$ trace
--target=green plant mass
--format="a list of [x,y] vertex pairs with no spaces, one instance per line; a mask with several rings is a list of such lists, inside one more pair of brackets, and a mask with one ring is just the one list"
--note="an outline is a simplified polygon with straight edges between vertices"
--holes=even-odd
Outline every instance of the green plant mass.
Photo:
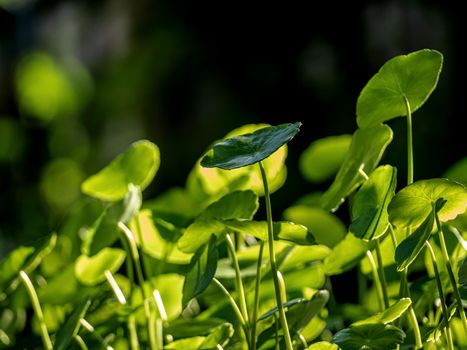
[[[356,102],[356,132],[313,140],[299,157],[293,157],[304,179],[322,188],[322,192],[303,193],[281,213],[273,212],[276,190],[287,190],[287,146],[300,138],[301,122],[277,125],[257,124],[241,125],[198,155],[183,187],[166,188],[156,198],[147,198],[149,187],[159,169],[162,150],[149,140],[137,141],[80,184],[82,195],[55,232],[38,241],[11,249],[0,262],[0,349],[15,349],[25,332],[30,332],[31,349],[269,350],[322,350],[463,349],[467,345],[466,291],[467,287],[466,240],[467,190],[465,186],[465,158],[448,170],[445,178],[426,179],[421,173],[414,179],[412,113],[421,108],[436,88],[444,58],[437,50],[422,50],[390,59],[366,84]],[[407,122],[407,181],[398,181],[398,164],[386,164],[385,152],[396,140],[391,123],[401,115]],[[53,75],[57,84],[67,87],[67,76],[41,55],[21,63],[20,94],[30,93],[26,84],[37,69]],[[355,286],[358,297],[352,304],[338,300],[338,278],[351,278],[346,294]],[[35,117],[49,122],[57,116],[42,108],[24,107],[37,109]],[[45,181],[47,190],[61,200],[52,181]]]

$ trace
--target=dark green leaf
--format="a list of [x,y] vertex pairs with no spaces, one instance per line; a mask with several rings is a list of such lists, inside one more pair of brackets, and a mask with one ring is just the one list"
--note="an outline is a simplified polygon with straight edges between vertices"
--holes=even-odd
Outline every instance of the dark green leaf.
[[208,335],[210,333],[215,329],[225,323],[225,320],[220,319],[212,317],[208,319],[178,319],[171,322],[165,326],[165,333],[172,335],[176,339],[185,337],[204,336]]
[[186,275],[183,288],[183,296],[182,303],[184,307],[190,300],[203,292],[209,285],[215,275],[216,269],[217,267],[218,253],[216,245],[216,236],[212,235],[208,244],[201,247],[197,250],[191,261],[190,269]]
[[12,251],[5,257],[1,260],[0,265],[0,290],[3,292],[8,284],[15,278],[16,278],[28,259],[33,253],[35,251],[34,247],[22,246]]
[[56,338],[54,346],[54,350],[64,350],[69,349],[69,346],[74,336],[78,333],[80,326],[80,321],[86,313],[91,303],[90,300],[85,300],[78,305],[74,310],[63,327],[59,331],[56,336]]
[[358,321],[352,324],[352,326],[358,326],[366,324],[382,323],[383,324],[391,323],[401,317],[408,309],[412,303],[411,298],[402,298],[385,310],[384,311],[363,320]]
[[299,161],[300,170],[302,174],[308,181],[316,183],[325,181],[335,175],[345,158],[351,143],[351,135],[342,135],[338,136],[333,136],[319,139],[310,144],[310,146],[301,154]]
[[363,89],[357,101],[357,124],[362,128],[370,127],[399,116],[406,116],[405,97],[407,99],[413,112],[422,106],[436,87],[443,63],[443,56],[438,51],[425,49],[408,54],[395,57],[385,63],[381,68],[378,73],[374,75]]
[[283,215],[285,219],[306,226],[313,234],[319,244],[322,244],[332,248],[343,239],[347,231],[346,227],[338,217],[330,213],[319,207],[313,207],[302,205],[297,205],[289,208],[284,211]]
[[370,176],[368,180],[364,183],[356,194],[352,202],[352,216],[354,219],[348,230],[357,237],[368,240],[380,238],[386,231],[389,224],[387,210],[389,204],[395,193],[397,174],[396,168],[386,165],[378,167]]
[[79,256],[76,260],[75,265],[75,274],[79,282],[86,285],[93,286],[106,280],[105,271],[108,270],[114,274],[124,262],[126,255],[125,251],[117,248],[109,248],[107,247],[102,249],[99,253],[91,257],[84,255]]
[[367,175],[371,174],[378,164],[386,148],[392,140],[393,134],[392,130],[386,125],[380,124],[367,129],[358,129],[353,135],[351,145],[346,157],[329,189],[323,195],[321,199],[321,205],[325,210],[335,211],[350,193],[351,193],[364,181],[364,177],[358,172],[361,168]]
[[363,349],[368,350],[385,350],[394,349],[404,341],[406,335],[402,330],[392,325],[376,324],[367,324],[365,325],[357,326],[344,329],[336,333],[331,341],[344,350],[359,350]]
[[335,246],[330,254],[329,254],[324,261],[324,268],[327,275],[336,275],[355,267],[365,255],[368,250],[372,249],[372,246],[371,242],[357,238],[349,232],[344,239]]
[[119,155],[107,166],[100,171],[83,182],[82,187],[82,192],[90,196],[106,201],[117,201],[123,199],[128,191],[128,186],[131,184],[138,186],[143,190],[147,187],[154,177],[160,165],[160,155],[158,147],[154,144],[146,140],[142,140],[132,144],[125,152]]
[[289,142],[299,131],[301,124],[302,123],[298,122],[293,124],[285,124],[263,128],[250,134],[235,136],[229,139],[216,143],[201,161],[201,165],[208,168],[217,167],[227,170],[243,167],[256,163],[266,158],[273,153],[283,145]]
[[425,219],[432,210],[433,205],[437,200],[441,198],[447,201],[438,214],[440,221],[443,222],[454,219],[458,215],[464,213],[467,207],[467,189],[461,184],[445,179],[430,179],[417,181],[410,185],[404,188],[395,195],[388,207],[389,220],[394,226],[411,227],[418,227]]

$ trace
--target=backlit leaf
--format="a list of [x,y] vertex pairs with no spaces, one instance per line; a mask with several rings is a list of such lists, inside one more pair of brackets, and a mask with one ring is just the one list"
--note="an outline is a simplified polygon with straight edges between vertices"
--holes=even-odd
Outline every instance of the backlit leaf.
[[365,255],[368,250],[372,249],[372,245],[371,242],[357,238],[349,232],[344,239],[335,246],[330,254],[326,258],[324,261],[324,268],[327,275],[336,275],[355,267]]
[[358,321],[352,324],[352,326],[357,326],[367,324],[381,323],[384,324],[390,323],[396,320],[404,314],[408,309],[412,303],[411,298],[402,298],[385,310],[384,311],[363,320]]
[[78,280],[83,284],[92,286],[105,281],[105,271],[108,270],[113,273],[117,271],[125,260],[126,254],[123,250],[116,248],[111,248],[107,247],[102,249],[99,253],[91,257],[84,255],[79,256],[76,260],[75,265],[75,274]]
[[200,345],[199,349],[202,350],[218,349],[218,343],[223,349],[227,345],[230,339],[234,333],[234,329],[231,323],[224,323],[216,327],[212,331],[204,340],[202,344]]
[[350,147],[346,157],[329,189],[323,195],[321,199],[321,206],[326,210],[335,211],[350,193],[351,193],[365,180],[359,172],[360,168],[369,176],[378,164],[386,148],[392,140],[393,134],[392,130],[386,125],[379,124],[375,126],[367,129],[358,129],[353,135]]
[[443,175],[443,177],[453,181],[459,182],[465,186],[467,186],[467,157],[464,157],[464,158],[458,161],[450,167],[449,168]]
[[413,112],[422,106],[436,87],[443,63],[443,56],[438,51],[425,49],[405,55],[395,57],[386,62],[381,68],[369,81],[362,91],[357,102],[357,124],[362,128],[370,127],[399,116],[406,116],[405,97],[407,99]]
[[402,343],[406,336],[402,330],[394,326],[375,323],[377,324],[368,324],[346,328],[336,333],[331,341],[344,350],[359,350],[363,349],[368,350],[382,350],[395,349],[397,345]]

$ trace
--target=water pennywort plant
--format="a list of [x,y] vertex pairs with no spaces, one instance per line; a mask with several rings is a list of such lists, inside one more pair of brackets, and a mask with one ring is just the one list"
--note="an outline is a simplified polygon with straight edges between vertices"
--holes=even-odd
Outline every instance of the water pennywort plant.
[[[412,114],[422,107],[437,85],[443,62],[443,56],[436,50],[421,50],[387,61],[363,89],[357,101],[357,130],[351,135],[339,135],[313,141],[301,156],[299,165],[305,179],[320,185],[333,178],[331,185],[323,192],[306,193],[282,213],[282,217],[274,222],[270,195],[286,184],[287,143],[300,134],[301,122],[280,125],[254,124],[239,127],[211,146],[196,162],[183,187],[170,188],[155,198],[143,200],[143,192],[155,177],[160,165],[159,148],[150,141],[142,140],[134,143],[105,167],[83,182],[82,191],[86,196],[72,212],[58,233],[51,234],[42,244],[17,247],[0,261],[0,349],[23,347],[53,349],[149,349],[153,350],[266,349],[350,350],[357,349],[459,349],[467,347],[467,323],[465,313],[467,277],[465,241],[467,233],[467,199],[465,158],[446,173],[445,178],[423,179],[423,175],[414,175],[412,136]],[[407,182],[397,185],[397,164],[380,164],[393,139],[390,121],[400,115],[407,120]],[[358,303],[342,305],[336,298],[333,276],[357,270]],[[258,220],[257,211],[264,200],[266,220]],[[348,209],[349,220],[345,223],[337,211]],[[26,346],[22,334],[33,333]],[[30,308],[33,313],[32,319],[26,317]]]

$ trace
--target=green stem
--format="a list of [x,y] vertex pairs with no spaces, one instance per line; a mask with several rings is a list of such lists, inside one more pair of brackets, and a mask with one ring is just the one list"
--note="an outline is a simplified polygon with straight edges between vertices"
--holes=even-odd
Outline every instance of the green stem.
[[[122,232],[126,239],[130,249],[129,253],[134,263],[136,274],[137,279],[141,289],[144,300],[148,300],[149,296],[148,296],[144,287],[144,283],[145,281],[141,265],[138,249],[132,233],[126,225],[119,221],[118,226]],[[145,315],[148,334],[150,341],[150,350],[158,350],[156,339],[155,329],[150,325],[150,309],[147,303],[143,302],[144,311]]]
[[389,306],[389,300],[386,281],[385,273],[384,268],[381,251],[380,248],[380,242],[378,238],[376,241],[376,246],[375,248],[377,257],[378,267],[379,277],[381,281],[381,285],[382,289],[384,304],[386,310]]
[[464,329],[467,334],[467,320],[463,306],[461,297],[453,271],[449,255],[447,249],[444,237],[443,230],[439,218],[438,214],[435,210],[435,215],[436,223],[439,234],[439,239],[441,244],[441,248],[442,252],[448,272],[449,277],[457,303],[457,308],[461,317]]
[[449,316],[446,304],[445,303],[445,298],[440,277],[435,254],[431,245],[427,240],[426,245],[431,257],[433,268],[435,273],[435,277],[438,290],[442,309],[443,315],[446,321],[446,338],[449,350],[453,350],[454,348],[453,346],[452,335],[449,322]]
[[129,331],[130,345],[130,349],[133,350],[138,350],[140,349],[138,337],[135,314],[129,314],[127,322],[127,326]]
[[369,249],[366,253],[371,267],[374,283],[377,291],[379,307],[381,311],[384,311],[384,300],[382,288],[380,279],[378,274],[377,267],[372,254],[370,250]]
[[259,296],[261,277],[262,258],[263,254],[264,247],[264,243],[265,242],[261,241],[259,246],[259,250],[257,264],[255,284],[254,298],[253,311],[251,321],[251,347],[250,345],[251,350],[256,350],[256,341],[257,319],[258,315],[257,315],[259,307]]
[[415,349],[419,349],[423,347],[423,344],[421,334],[419,327],[417,318],[414,310],[412,306],[410,306],[409,309],[409,322],[413,328],[415,340]]
[[29,277],[26,272],[20,270],[20,276],[21,280],[26,288],[28,293],[35,313],[39,322],[41,336],[44,347],[47,350],[52,350],[53,346],[48,332],[44,317],[40,303],[35,289]]
[[215,285],[217,285],[228,301],[231,306],[241,325],[248,343],[249,345],[249,336],[247,323],[246,323],[240,310],[235,300],[225,287],[222,284],[218,279],[214,278],[213,277],[213,281]]
[[126,299],[122,291],[118,285],[112,274],[109,270],[105,270],[105,276],[115,295],[120,304],[125,305],[126,303]]
[[79,346],[81,350],[88,350],[88,348],[84,341],[79,335],[75,335],[74,338],[75,341]]
[[245,295],[243,282],[241,277],[241,273],[237,257],[234,243],[231,238],[230,234],[226,234],[226,239],[228,251],[235,271],[236,281],[236,287],[238,294],[239,302],[242,315],[246,323],[250,322],[249,321],[248,312]]
[[413,144],[412,121],[412,117],[410,104],[406,96],[404,96],[404,100],[406,109],[407,134],[407,185],[413,184],[414,175],[413,152]]
[[263,183],[266,207],[268,234],[269,257],[271,269],[275,290],[276,301],[278,309],[281,324],[284,334],[284,338],[287,350],[293,350],[292,342],[283,305],[282,294],[285,294],[285,290],[281,292],[281,285],[280,285],[277,272],[278,272],[274,249],[274,240],[273,227],[271,203],[267,179],[263,163],[259,162],[260,169]]

